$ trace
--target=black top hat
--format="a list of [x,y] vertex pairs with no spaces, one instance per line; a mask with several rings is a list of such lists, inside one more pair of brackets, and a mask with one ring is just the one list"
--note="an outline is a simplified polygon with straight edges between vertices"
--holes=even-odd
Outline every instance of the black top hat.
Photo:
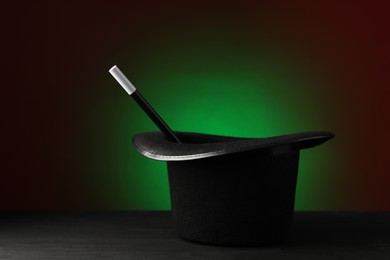
[[177,136],[183,143],[181,144],[169,141],[159,132],[149,132],[135,135],[132,142],[138,152],[147,157],[156,160],[167,161],[172,210],[176,228],[180,237],[191,241],[219,245],[248,246],[275,244],[284,240],[288,237],[293,217],[296,183],[300,150],[316,146],[332,138],[334,134],[327,132],[309,132],[264,138],[242,138],[193,133],[177,132]]
[[184,239],[210,244],[239,246],[271,244],[283,241],[289,233],[293,214],[296,183],[300,150],[316,146],[332,138],[334,134],[327,132],[310,132],[264,138],[242,138],[182,132],[174,133],[119,69],[115,65],[109,71],[119,83],[134,99],[163,133],[155,132],[138,134],[133,139],[134,146],[140,153],[149,158],[163,161],[167,161],[171,198],[172,211],[178,233]]

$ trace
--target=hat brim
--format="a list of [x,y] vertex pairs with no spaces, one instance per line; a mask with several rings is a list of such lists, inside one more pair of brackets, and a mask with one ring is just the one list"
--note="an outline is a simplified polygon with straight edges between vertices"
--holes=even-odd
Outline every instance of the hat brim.
[[182,161],[193,160],[256,150],[266,150],[269,148],[288,146],[294,149],[304,149],[313,147],[321,144],[335,136],[330,132],[307,132],[263,138],[243,138],[205,134],[185,132],[174,132],[183,143],[181,144],[166,140],[163,134],[159,132],[146,132],[135,135],[132,140],[134,146],[139,153],[151,159],[162,161]]

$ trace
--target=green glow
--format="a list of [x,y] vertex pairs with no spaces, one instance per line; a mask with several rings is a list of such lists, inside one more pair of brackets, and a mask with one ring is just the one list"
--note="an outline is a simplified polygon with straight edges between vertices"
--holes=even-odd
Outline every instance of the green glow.
[[[140,65],[137,69],[130,67],[120,67],[124,72],[172,128],[178,131],[187,131],[246,137],[264,137],[295,132],[326,129],[325,124],[317,114],[316,105],[311,97],[314,90],[307,87],[304,77],[300,71],[305,69],[296,61],[292,63],[292,58],[273,58],[271,50],[268,56],[242,49],[217,39],[208,39],[208,45],[199,46],[188,40],[167,43],[165,47],[149,51],[147,56],[140,57],[133,62]],[[100,166],[95,166],[96,172],[100,172],[105,185],[110,185],[110,193],[105,201],[107,208],[141,210],[170,210],[169,190],[165,163],[150,160],[139,155],[131,145],[131,137],[137,133],[147,131],[157,131],[156,127],[125,93],[110,89],[119,86],[113,81],[107,81],[106,91],[116,94],[102,96],[99,108],[91,112],[96,116],[88,123],[96,125],[97,121],[101,120],[106,123],[91,142],[91,160],[100,162]],[[323,164],[331,151],[322,148],[311,151],[302,151],[301,156],[296,206],[298,210],[316,209],[325,205],[327,200],[321,196],[316,188],[324,185],[315,181],[320,171],[324,171]],[[89,176],[90,180],[97,177]]]

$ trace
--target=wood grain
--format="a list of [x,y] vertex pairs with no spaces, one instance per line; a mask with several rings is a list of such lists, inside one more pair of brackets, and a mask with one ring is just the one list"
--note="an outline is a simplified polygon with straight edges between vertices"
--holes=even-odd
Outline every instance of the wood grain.
[[134,212],[119,211],[115,212],[0,212],[0,259],[136,259],[312,259],[390,259],[390,212],[377,213],[363,212],[296,212],[292,236],[288,242],[282,245],[270,247],[252,248],[219,247],[197,244],[185,241],[176,236],[171,219],[170,212]]

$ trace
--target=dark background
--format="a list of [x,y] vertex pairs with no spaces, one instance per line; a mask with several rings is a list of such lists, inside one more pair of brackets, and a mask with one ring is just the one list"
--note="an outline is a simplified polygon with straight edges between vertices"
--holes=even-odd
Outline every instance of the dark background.
[[[139,128],[133,127],[130,118],[125,133],[114,132],[121,125],[114,115],[121,113],[130,115],[131,107],[124,110],[117,106],[108,106],[107,99],[117,104],[130,103],[125,94],[116,88],[106,71],[114,64],[122,65],[131,72],[136,82],[148,84],[146,79],[162,76],[152,70],[147,71],[153,64],[152,54],[181,48],[179,39],[186,39],[188,50],[194,56],[178,56],[166,66],[180,66],[188,63],[221,36],[227,44],[246,51],[254,57],[269,53],[275,57],[289,55],[300,61],[310,72],[305,76],[296,76],[297,82],[304,82],[311,87],[296,86],[295,92],[297,96],[307,90],[315,96],[316,112],[321,115],[321,123],[312,125],[336,132],[337,138],[331,144],[338,156],[325,155],[335,163],[323,170],[318,158],[312,161],[312,165],[317,165],[317,177],[303,177],[298,204],[301,209],[390,210],[388,149],[390,145],[389,128],[389,35],[388,4],[384,1],[328,1],[324,2],[298,1],[283,3],[268,1],[205,2],[199,1],[60,1],[22,1],[4,6],[2,22],[2,67],[3,80],[1,97],[2,125],[2,162],[0,178],[0,209],[168,209],[169,203],[157,200],[162,194],[167,198],[167,181],[142,184],[147,179],[128,177],[144,174],[139,168],[133,171],[121,171],[128,157],[115,155],[116,148],[113,144],[127,142],[125,153],[131,149],[129,140],[136,131],[154,131],[153,126],[143,122]],[[157,106],[163,107],[157,94],[163,90],[155,87],[148,94]],[[203,57],[202,64],[216,64],[207,66],[207,71],[217,71],[220,63],[209,63],[214,57],[207,58],[208,54]],[[319,203],[309,201],[306,192],[311,190]],[[276,60],[274,64],[267,67],[277,72],[279,64]],[[225,38],[223,32],[234,32],[234,36]],[[174,115],[175,108],[163,112]],[[301,104],[299,97],[290,102]],[[305,121],[307,126],[311,123],[309,116]],[[292,63],[286,67],[297,67]]]

